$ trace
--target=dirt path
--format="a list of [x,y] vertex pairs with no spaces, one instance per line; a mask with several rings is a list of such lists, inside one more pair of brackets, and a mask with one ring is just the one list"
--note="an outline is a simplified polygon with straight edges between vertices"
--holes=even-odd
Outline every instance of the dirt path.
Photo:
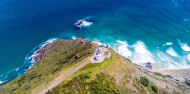
[[102,59],[99,61],[94,61],[93,59],[95,55],[94,55],[89,59],[83,63],[72,70],[65,75],[63,75],[63,76],[52,83],[46,88],[38,93],[40,94],[44,94],[55,87],[69,77],[79,70],[85,66],[90,63],[98,63],[102,62],[105,58],[109,58],[111,55],[111,53],[107,48],[97,48],[100,49],[102,52],[103,54],[105,51],[109,51],[108,53],[110,54],[106,55],[108,56],[102,55],[101,56]]
[[63,76],[59,79],[55,81],[45,89],[40,92],[39,94],[45,94],[47,91],[52,89],[59,84],[72,75],[80,69],[90,63],[90,60],[87,60],[87,61],[78,66],[69,72],[65,75]]

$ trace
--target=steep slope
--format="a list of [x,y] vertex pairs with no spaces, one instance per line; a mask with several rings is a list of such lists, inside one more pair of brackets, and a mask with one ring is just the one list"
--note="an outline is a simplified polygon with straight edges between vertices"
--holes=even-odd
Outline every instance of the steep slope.
[[[166,76],[159,73],[152,72],[138,65],[133,64],[133,63],[117,54],[116,52],[111,49],[109,49],[111,52],[111,58],[106,58],[103,62],[99,63],[92,63],[85,66],[81,69],[76,72],[68,78],[63,82],[46,93],[49,94],[127,94],[186,94],[190,93],[190,88],[182,82],[176,81],[169,75]],[[95,52],[98,46],[97,44],[91,43],[85,41],[80,39],[76,39],[71,41],[59,40],[47,45],[44,53],[41,60],[37,63],[22,76],[1,87],[0,88],[0,93],[5,94],[37,94],[48,86],[53,82],[64,75],[68,73],[73,69],[79,66],[89,59]]]
[[64,40],[59,40],[49,44],[45,47],[45,51],[42,57],[43,57],[38,63],[34,64],[34,66],[30,69],[23,75],[5,85],[1,87],[0,88],[0,93],[3,94],[35,94],[41,90],[42,89],[43,89],[55,79],[62,75],[66,74],[68,72],[77,66],[82,63],[87,59],[92,56],[96,49],[97,45],[92,43],[89,43],[85,41],[81,41],[81,39],[78,39],[70,41]]
[[[46,94],[127,94],[178,94],[185,94],[189,92],[188,87],[183,83],[177,82],[177,83],[181,84],[181,87],[174,83],[176,81],[169,77],[165,76],[165,77],[157,75],[147,70],[140,66],[132,64],[130,61],[125,59],[110,49],[112,52],[112,57],[108,59],[107,58],[104,62],[97,64],[89,64],[65,81],[63,82],[52,90],[51,90]],[[146,82],[148,82],[147,86],[146,87]],[[145,80],[147,79],[148,81]]]

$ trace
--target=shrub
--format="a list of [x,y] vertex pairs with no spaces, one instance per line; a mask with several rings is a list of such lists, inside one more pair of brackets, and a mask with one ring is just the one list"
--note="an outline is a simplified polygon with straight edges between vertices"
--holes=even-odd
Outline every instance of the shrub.
[[148,78],[145,76],[144,77],[140,77],[140,81],[143,85],[147,87],[149,84],[150,83]]
[[190,86],[190,82],[186,81],[185,84],[188,84],[186,85]]
[[153,72],[154,75],[161,76],[163,77],[164,75],[158,72]]
[[165,77],[172,78],[174,78],[170,75],[166,75]]
[[32,73],[28,75],[29,80],[32,80],[37,77],[37,74],[36,73]]
[[18,83],[19,83],[24,80],[25,76],[24,74],[23,76],[21,76],[17,82]]
[[31,89],[30,88],[30,86],[25,86],[25,90]]
[[163,90],[163,94],[168,94],[166,90]]
[[58,67],[57,67],[52,71],[52,75],[53,74],[59,70],[61,69]]
[[151,87],[154,92],[157,93],[158,91],[158,87],[156,85],[152,85]]
[[[19,88],[17,87],[15,87],[11,89],[11,92],[13,92]],[[0,91],[0,93],[1,93],[1,92]]]

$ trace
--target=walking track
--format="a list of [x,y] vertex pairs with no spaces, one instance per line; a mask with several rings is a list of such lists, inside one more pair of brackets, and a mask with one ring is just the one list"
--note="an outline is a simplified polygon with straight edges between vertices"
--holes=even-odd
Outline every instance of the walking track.
[[53,82],[47,87],[38,93],[40,94],[44,94],[55,87],[69,77],[79,70],[85,66],[90,63],[98,63],[102,62],[105,58],[109,58],[111,56],[111,52],[106,48],[102,47],[97,48],[100,49],[102,52],[103,53],[107,51],[108,51],[108,55],[107,56],[101,55],[102,60],[98,61],[100,62],[92,60],[94,57],[94,56],[96,53],[89,59],[83,63],[72,70],[65,75],[64,75],[60,78]]

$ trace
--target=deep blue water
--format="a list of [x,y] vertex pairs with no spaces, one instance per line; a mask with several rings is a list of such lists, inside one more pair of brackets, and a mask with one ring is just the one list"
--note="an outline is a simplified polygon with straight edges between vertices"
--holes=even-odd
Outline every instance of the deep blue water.
[[[0,83],[3,81],[7,82],[22,74],[27,70],[31,63],[27,61],[27,57],[31,54],[33,49],[45,41],[51,38],[71,39],[74,37],[78,37],[82,36],[91,41],[98,41],[104,44],[108,44],[114,48],[118,45],[121,51],[117,52],[130,59],[135,63],[144,63],[148,61],[158,63],[158,66],[164,69],[177,68],[189,68],[190,58],[190,9],[190,0],[31,0],[1,0],[0,3],[0,70]],[[73,24],[79,19],[85,18],[90,16],[90,20],[94,21],[94,25],[82,30],[75,30]]]

